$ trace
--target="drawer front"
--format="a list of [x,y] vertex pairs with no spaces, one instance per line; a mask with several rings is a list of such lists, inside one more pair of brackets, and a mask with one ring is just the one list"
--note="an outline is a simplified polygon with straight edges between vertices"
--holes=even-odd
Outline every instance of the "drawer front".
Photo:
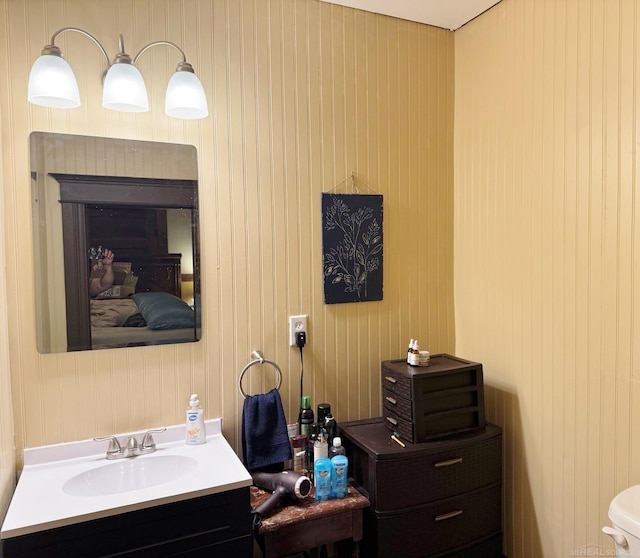
[[383,420],[388,429],[392,432],[396,432],[404,439],[413,442],[414,440],[413,422],[405,420],[385,407]]
[[415,417],[413,430],[415,443],[419,443],[434,440],[468,431],[482,429],[485,425],[483,411],[478,407],[470,407],[468,408],[459,409]]
[[412,407],[411,400],[403,398],[397,394],[386,389],[383,389],[383,401],[384,407],[396,415],[410,422],[413,420]]
[[414,387],[417,399],[431,393],[457,389],[479,387],[483,385],[483,376],[482,367],[479,365],[476,367],[464,370],[456,370],[448,373],[432,374],[427,373],[416,376]]
[[416,416],[433,413],[471,407],[478,407],[483,400],[479,389],[475,387],[471,388],[461,388],[436,392],[437,393],[425,395],[423,398],[416,398]]
[[381,372],[382,380],[382,388],[392,393],[409,400],[412,398],[411,380],[409,377],[402,375],[395,371],[388,368],[383,367]]
[[451,497],[455,495],[481,488],[500,481],[502,476],[502,436],[497,436],[450,451],[404,458],[379,460],[375,464],[375,481],[377,489],[375,512],[386,512],[395,511]]
[[501,528],[501,484],[496,484],[488,488],[434,503],[403,513],[388,515],[376,514],[374,529],[376,533],[378,557],[415,558],[430,556],[447,551],[452,551],[499,533]]

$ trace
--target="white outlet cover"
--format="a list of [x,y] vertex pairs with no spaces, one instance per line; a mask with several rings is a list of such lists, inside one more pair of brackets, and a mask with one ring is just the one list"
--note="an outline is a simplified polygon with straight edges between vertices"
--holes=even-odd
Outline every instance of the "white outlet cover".
[[289,316],[289,336],[290,346],[296,346],[296,333],[303,332],[308,333],[307,326],[307,321],[308,315],[299,315],[295,316]]

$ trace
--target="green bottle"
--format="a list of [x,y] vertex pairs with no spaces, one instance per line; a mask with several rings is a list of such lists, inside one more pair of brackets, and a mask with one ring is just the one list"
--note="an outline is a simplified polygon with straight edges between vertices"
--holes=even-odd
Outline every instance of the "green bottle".
[[301,401],[301,405],[298,422],[299,428],[299,433],[308,437],[311,432],[311,427],[314,422],[314,413],[311,407],[311,397],[308,395],[303,395]]

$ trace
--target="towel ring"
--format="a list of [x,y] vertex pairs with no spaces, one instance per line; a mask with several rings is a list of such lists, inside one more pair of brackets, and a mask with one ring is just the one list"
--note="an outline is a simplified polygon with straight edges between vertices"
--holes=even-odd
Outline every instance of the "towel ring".
[[257,350],[252,352],[252,356],[256,359],[249,362],[242,370],[239,377],[238,383],[238,387],[240,392],[245,399],[247,396],[242,387],[242,380],[245,374],[249,368],[256,364],[262,364],[266,363],[272,365],[278,373],[278,382],[276,388],[278,391],[282,383],[282,374],[281,370],[278,365],[274,362],[270,360],[265,359],[261,353]]

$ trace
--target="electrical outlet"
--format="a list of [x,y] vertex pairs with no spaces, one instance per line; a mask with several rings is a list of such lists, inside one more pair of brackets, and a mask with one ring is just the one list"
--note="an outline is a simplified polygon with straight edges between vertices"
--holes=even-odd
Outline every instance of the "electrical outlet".
[[299,315],[295,316],[289,316],[289,330],[290,346],[296,346],[296,334],[300,332],[304,332],[307,336],[307,341],[308,343],[307,315]]

